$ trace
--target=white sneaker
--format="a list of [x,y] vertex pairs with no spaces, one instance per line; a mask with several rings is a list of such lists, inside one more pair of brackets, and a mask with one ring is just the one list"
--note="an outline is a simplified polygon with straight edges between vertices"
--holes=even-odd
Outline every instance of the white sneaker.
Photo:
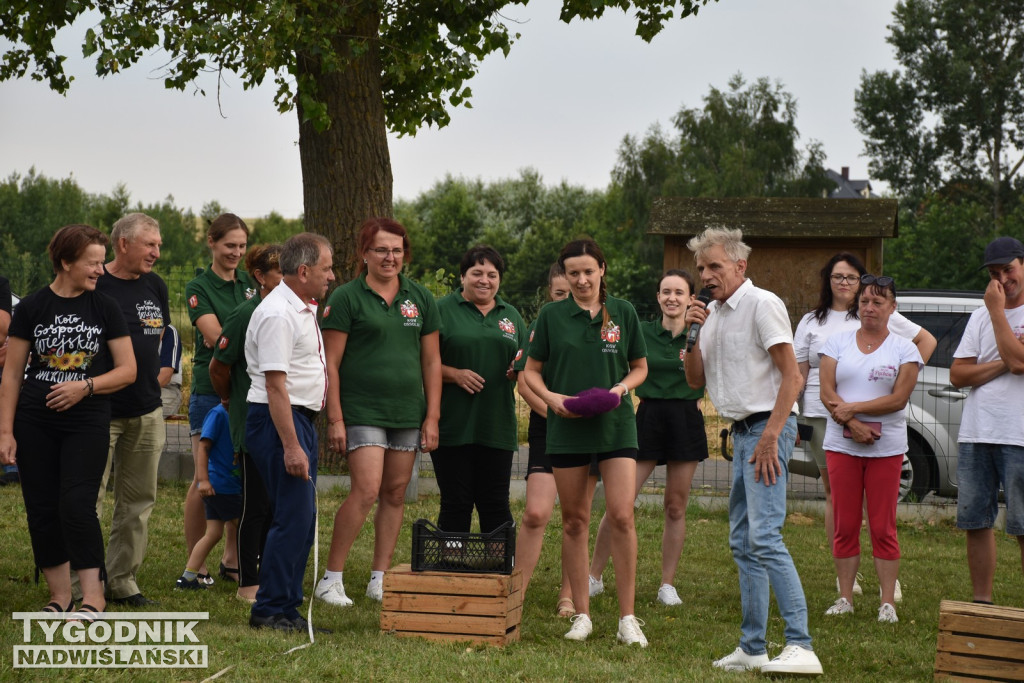
[[589,581],[589,593],[590,597],[596,596],[604,591],[603,578],[596,578],[588,575]]
[[741,648],[737,647],[735,651],[728,655],[713,662],[713,667],[732,672],[747,671],[755,671],[760,669],[769,662],[768,654],[750,655],[744,652]]
[[570,619],[572,625],[570,629],[564,636],[567,640],[584,641],[592,633],[593,627],[590,617],[586,614],[577,614]]
[[759,669],[763,673],[810,675],[821,675],[823,671],[820,661],[813,651],[796,645],[787,645],[779,655]]
[[383,588],[382,581],[374,582],[372,579],[368,584],[366,591],[366,596],[375,601],[381,602],[383,598]]
[[315,597],[329,604],[341,607],[349,607],[353,605],[353,601],[346,595],[342,580],[326,583],[322,580],[318,583],[314,593]]
[[878,622],[883,623],[896,623],[899,621],[894,606],[888,603],[883,603],[880,607],[878,613]]
[[644,623],[633,615],[629,615],[619,620],[617,639],[621,642],[628,645],[639,644],[641,648],[647,647],[648,641],[642,632],[641,627]]
[[681,605],[682,601],[678,594],[676,589],[671,584],[663,584],[659,589],[657,599],[659,603],[669,606]]
[[[901,603],[903,599],[903,596],[900,582],[897,578],[895,585],[894,596],[894,603]],[[881,586],[879,589],[880,598],[882,593]]]
[[826,610],[825,615],[829,616],[846,614],[850,614],[854,613],[854,608],[852,604],[844,598],[840,597],[835,602],[835,603]]
[[[859,580],[863,579],[863,576],[858,572],[856,576],[852,591],[853,595],[863,595],[863,590],[860,584],[859,585]],[[837,576],[836,581],[836,588],[838,594],[840,592],[839,579]]]

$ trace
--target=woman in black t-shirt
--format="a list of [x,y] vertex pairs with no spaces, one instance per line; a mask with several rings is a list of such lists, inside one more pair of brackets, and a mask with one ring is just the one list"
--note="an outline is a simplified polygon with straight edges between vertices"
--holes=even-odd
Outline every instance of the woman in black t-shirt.
[[[136,367],[128,327],[116,301],[94,290],[105,260],[107,236],[88,225],[70,225],[58,230],[48,248],[56,276],[51,284],[26,297],[15,311],[10,328],[6,371],[0,383],[0,465],[18,463],[36,567],[41,568],[50,590],[50,602],[42,611],[64,613],[72,610],[70,569],[78,571],[84,601],[73,617],[88,622],[106,607],[100,573],[103,565],[103,541],[95,506],[109,446],[110,405],[106,396],[135,381]],[[9,371],[27,366],[26,374]]]

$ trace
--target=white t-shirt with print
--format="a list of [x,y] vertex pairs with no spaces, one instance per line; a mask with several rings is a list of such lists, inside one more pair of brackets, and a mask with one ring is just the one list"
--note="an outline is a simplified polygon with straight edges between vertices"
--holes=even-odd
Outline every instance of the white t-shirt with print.
[[[794,337],[794,350],[797,362],[808,362],[810,366],[803,395],[802,414],[808,417],[830,417],[829,412],[825,409],[820,400],[819,355],[826,342],[831,336],[843,332],[859,329],[861,321],[857,318],[848,318],[845,311],[828,310],[823,324],[819,324],[812,312],[805,315],[798,324]],[[912,341],[920,332],[922,327],[908,319],[897,311],[890,316],[888,326],[889,332]]]
[[[878,348],[867,354],[861,352],[856,343],[856,329],[832,336],[825,344],[820,354],[837,360],[836,375],[837,394],[846,402],[865,402],[891,394],[902,365],[916,362],[919,368],[923,365],[922,358],[916,346],[906,338],[890,333]],[[863,444],[843,436],[843,427],[832,420],[827,421],[824,449],[864,457],[883,457],[905,454],[908,446],[905,411],[898,410],[884,415],[856,414],[856,418],[863,422],[881,422],[881,437],[872,444]]]
[[[1016,375],[1006,372],[986,383],[971,389],[964,404],[958,443],[985,443],[1024,446],[1024,375]],[[976,358],[979,364],[1000,359],[990,316],[986,307],[982,306],[972,313],[959,346],[954,354],[954,358]],[[1024,305],[1004,312],[1017,339],[1024,339]]]

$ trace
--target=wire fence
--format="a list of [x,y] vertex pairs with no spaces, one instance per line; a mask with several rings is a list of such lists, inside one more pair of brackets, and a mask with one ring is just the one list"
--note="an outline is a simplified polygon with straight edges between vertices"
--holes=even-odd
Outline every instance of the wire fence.
[[[724,495],[729,491],[732,475],[732,464],[727,458],[730,454],[726,436],[730,422],[719,417],[706,397],[701,403],[706,423],[706,433],[711,457],[699,466],[693,481],[693,490],[709,495]],[[183,403],[179,413],[187,414],[194,332],[188,317],[184,286],[197,274],[191,270],[176,269],[168,273],[161,273],[168,285],[172,322],[178,329],[183,343]],[[167,421],[166,452],[172,456],[187,456],[191,451],[187,420],[180,419]],[[815,500],[824,500],[824,490],[819,478],[791,472],[788,485],[791,496]],[[512,475],[514,479],[525,479],[528,456],[526,438],[529,409],[520,399],[518,409],[520,451],[514,461]],[[503,290],[501,295],[509,301],[526,302],[517,306],[527,321],[533,320],[543,300],[538,292],[515,291],[507,292]],[[321,473],[329,474],[347,474],[347,464],[344,457],[322,450],[320,464]],[[656,468],[647,483],[646,492],[658,494],[665,488],[665,466]],[[634,303],[641,320],[651,319],[658,315],[657,304],[653,301]],[[942,498],[933,493],[906,502],[927,502],[931,504],[949,504],[956,499]],[[429,456],[422,456],[420,460],[420,476],[433,478],[433,469]],[[187,466],[164,470],[171,473],[187,471]],[[806,458],[799,448],[793,458]],[[815,471],[813,467],[801,469],[806,473]]]

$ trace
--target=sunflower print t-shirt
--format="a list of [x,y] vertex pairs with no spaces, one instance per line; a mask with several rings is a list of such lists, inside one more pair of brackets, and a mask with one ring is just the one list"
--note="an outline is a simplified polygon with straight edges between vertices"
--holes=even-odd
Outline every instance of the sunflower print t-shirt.
[[[123,315],[113,299],[99,292],[87,291],[77,296],[68,298],[58,296],[47,286],[24,298],[15,310],[9,330],[10,337],[27,340],[30,345],[29,363],[18,405],[19,415],[22,411],[54,417],[56,412],[46,408],[46,398],[54,385],[71,381],[80,381],[106,373],[114,366],[108,345],[110,339],[128,336],[129,332]],[[62,419],[89,419],[109,414],[109,402],[106,397],[94,396],[80,402],[61,415]]]

